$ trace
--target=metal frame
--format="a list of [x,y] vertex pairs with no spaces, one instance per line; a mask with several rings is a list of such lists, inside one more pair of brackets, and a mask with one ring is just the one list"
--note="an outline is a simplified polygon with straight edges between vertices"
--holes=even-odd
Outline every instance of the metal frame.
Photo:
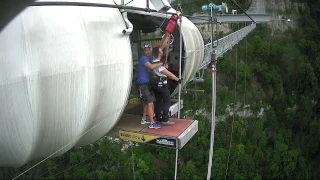
[[[254,23],[251,24],[235,32],[216,41],[214,41],[214,45],[217,45],[216,50],[217,54],[215,54],[219,57],[222,57],[224,53],[225,53],[229,50],[246,36],[253,30],[256,28],[256,24]],[[211,63],[211,52],[212,48],[211,47],[211,43],[210,43],[206,45],[205,44],[204,53],[204,58],[201,68],[204,68]]]

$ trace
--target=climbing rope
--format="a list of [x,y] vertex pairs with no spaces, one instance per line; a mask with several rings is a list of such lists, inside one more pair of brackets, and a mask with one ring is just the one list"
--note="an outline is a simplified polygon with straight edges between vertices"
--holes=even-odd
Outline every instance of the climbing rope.
[[131,142],[132,143],[131,147],[132,157],[131,155],[132,159],[131,157],[132,161],[133,175],[133,179],[135,180],[135,174],[134,161],[134,157],[133,148],[134,144],[135,143]]
[[[78,166],[79,165],[90,159],[97,154],[98,154],[99,151],[97,151],[91,155],[87,158],[76,164],[75,165],[70,167],[55,174],[45,178],[42,179],[45,179],[52,178],[71,169]],[[106,148],[108,146],[104,146],[100,151]]]
[[[243,104],[245,107],[246,103],[246,87],[247,81],[246,83],[247,79],[247,72],[245,69],[245,78],[244,93],[244,100]],[[246,47],[245,45],[246,49],[245,61],[245,65],[247,65],[247,38],[249,37],[246,37]],[[240,149],[240,145],[237,153],[237,157],[236,164],[238,168],[238,162]],[[243,143],[242,142],[242,132],[240,135],[240,139],[239,144]],[[245,22],[245,28],[247,24]],[[244,111],[245,112],[246,112],[245,108]],[[242,121],[241,122],[242,124]]]
[[125,6],[132,2],[133,1],[135,0],[132,0],[128,2],[125,4]]
[[[70,159],[65,157],[64,159],[59,162],[56,166],[57,167],[61,167],[62,164],[68,161],[70,161],[68,160]],[[38,176],[33,179],[40,179],[40,178],[50,172],[49,171],[47,168],[46,172],[45,172]]]
[[[244,105],[246,105],[246,96],[247,82],[247,71],[245,71],[245,83],[244,98]],[[248,66],[247,59],[248,56],[247,53],[248,55],[247,50],[247,42],[248,38],[246,35],[246,54],[245,65]]]
[[163,32],[161,28],[165,21],[166,21],[167,17],[167,13],[166,12],[166,16],[159,27],[160,27],[160,30],[163,34],[164,32],[164,30]]
[[[181,1],[178,2],[177,10],[179,10],[183,16],[183,12],[181,6]],[[179,17],[179,14],[178,15]]]
[[[233,134],[234,126],[235,112],[234,108],[235,109],[236,104],[237,100],[236,101],[237,95],[237,77],[238,63],[237,65],[238,59],[238,46],[237,44],[236,53],[236,64],[235,85],[234,101],[233,108],[233,117],[231,129],[230,141],[229,145],[228,156],[226,168],[225,175],[225,180],[227,179],[228,170],[230,158],[230,154],[232,145]],[[238,27],[239,29],[239,25],[238,23]]]
[[[167,44],[166,49],[166,53],[165,60],[163,64],[166,64],[167,62],[169,52],[169,48],[170,46],[174,41],[174,36],[171,34],[169,41]],[[163,38],[165,35],[165,34],[161,37]]]
[[[28,169],[21,173],[15,177],[14,176],[13,180],[18,178],[29,171],[42,163],[48,159],[52,157],[59,152],[65,148],[69,146],[73,143],[78,140],[86,134],[93,130],[93,129],[97,127],[102,123],[108,119],[109,118],[106,118],[104,119],[86,131],[70,142],[53,153],[45,158]],[[107,115],[111,115],[116,112],[122,109],[126,106],[126,104],[118,108],[114,111],[111,112]]]
[[213,37],[213,21],[211,25],[212,30],[211,39],[211,55],[212,73],[212,107],[211,120],[212,118],[211,127],[210,146],[209,157],[208,168],[207,179],[210,179],[211,177],[212,164],[213,154],[214,137],[215,127],[215,120],[216,102],[216,76],[217,78],[216,71],[216,58],[215,49],[213,49],[213,42],[214,44]]

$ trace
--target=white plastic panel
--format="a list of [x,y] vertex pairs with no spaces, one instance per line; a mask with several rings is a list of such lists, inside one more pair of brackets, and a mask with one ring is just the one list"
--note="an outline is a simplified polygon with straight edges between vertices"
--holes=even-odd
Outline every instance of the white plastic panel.
[[34,2],[72,2],[87,3],[91,3],[106,4],[113,4],[113,5],[115,4],[113,0],[37,0]]
[[[178,23],[179,26],[181,26],[183,40],[185,51],[185,56],[184,69],[182,75],[183,79],[182,84],[183,88],[186,84],[192,80],[196,73],[199,69],[202,63],[204,54],[204,44],[203,39],[198,29],[191,21],[184,17],[182,19],[182,24]],[[172,94],[172,96],[178,93],[178,86]]]
[[[84,0],[37,0],[34,2],[65,2],[88,3],[107,4],[112,4],[121,5],[122,0]],[[147,1],[145,0],[123,0],[125,6],[140,8],[144,9],[147,8]],[[149,0],[149,9],[152,10],[156,10],[156,9],[151,1]],[[171,8],[166,12],[171,13],[175,13],[176,11],[172,8]],[[166,5],[170,5],[167,0],[162,0]],[[143,13],[142,11],[141,13]],[[149,13],[148,11],[147,13]]]
[[[145,0],[124,0],[124,4],[128,6],[136,7],[141,8],[147,8],[147,1]],[[153,10],[157,10],[156,9],[151,1],[149,0],[149,9]],[[171,13],[175,13],[176,11],[172,8],[171,8],[166,12]],[[114,1],[116,4],[121,5],[121,1],[123,0],[114,0]],[[168,0],[162,0],[167,2],[164,3],[167,5],[168,5],[170,4],[166,1]]]
[[[0,166],[7,166],[11,167],[24,165],[27,161],[43,158],[50,155],[66,145],[67,147],[60,151],[56,155],[62,154],[74,146],[92,143],[111,130],[118,120],[126,104],[130,89],[132,76],[132,56],[129,37],[121,33],[126,26],[118,9],[109,8],[74,6],[37,6],[27,8],[2,30],[0,36],[0,162]],[[114,3],[110,0],[105,2]]]

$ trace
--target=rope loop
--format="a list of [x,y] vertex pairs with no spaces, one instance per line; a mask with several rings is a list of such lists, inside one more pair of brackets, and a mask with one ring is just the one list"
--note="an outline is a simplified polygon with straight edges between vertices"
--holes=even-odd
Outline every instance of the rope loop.
[[177,10],[177,14],[180,20],[182,18],[183,12],[181,5],[181,1],[178,2]]

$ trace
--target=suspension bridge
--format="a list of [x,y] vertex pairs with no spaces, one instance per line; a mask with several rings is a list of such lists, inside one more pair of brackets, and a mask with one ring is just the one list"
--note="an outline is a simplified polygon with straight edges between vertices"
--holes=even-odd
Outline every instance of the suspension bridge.
[[[78,47],[77,45],[85,43],[88,45],[89,52],[96,53],[99,60],[100,58],[109,60],[117,59],[113,55],[115,54],[114,52],[110,53],[112,58],[106,58],[98,53],[103,51],[99,49],[96,49],[95,43],[99,42],[101,44],[101,47],[109,47],[109,49],[119,50],[117,54],[130,54],[129,37],[124,35],[123,30],[132,31],[128,18],[126,17],[128,12],[131,18],[129,18],[138,28],[140,25],[142,31],[144,30],[147,31],[149,30],[152,31],[156,26],[144,27],[150,25],[148,18],[150,16],[149,1],[146,1],[148,5],[147,8],[136,8],[134,6],[128,7],[127,11],[123,13],[124,8],[123,3],[120,5],[115,3],[114,1],[108,0],[107,3],[78,2],[68,2],[68,1],[38,1],[21,13],[24,13],[24,16],[17,16],[9,14],[7,17],[1,18],[1,36],[3,45],[2,47],[9,47],[7,49],[11,49],[7,52],[14,52],[11,48],[16,48],[17,52],[20,52],[20,46],[17,46],[19,43],[12,43],[12,42],[20,42],[23,44],[26,42],[28,49],[31,52],[27,55],[34,53],[36,56],[38,52],[42,52],[40,49],[49,50],[45,52],[46,57],[50,55],[49,53],[55,53],[54,50],[63,54],[63,51],[58,51],[62,49],[53,49],[59,47],[59,42],[64,42],[60,44],[66,44],[62,36],[58,36],[61,33],[61,35],[67,35],[75,34],[75,39],[71,39],[68,42],[73,42],[66,45]],[[65,117],[67,119],[56,118],[51,121],[41,121],[42,124],[46,124],[50,129],[48,140],[43,140],[42,142],[50,143],[56,140],[60,143],[55,145],[55,147],[48,150],[47,147],[50,146],[43,143],[29,143],[28,144],[38,144],[40,146],[31,148],[31,146],[26,147],[30,149],[22,149],[25,148],[19,145],[24,144],[19,141],[11,140],[12,136],[7,136],[7,139],[11,146],[15,147],[16,144],[19,148],[23,148],[19,151],[21,157],[19,156],[13,157],[14,160],[10,159],[12,157],[2,156],[10,165],[21,165],[27,161],[31,155],[27,153],[31,152],[32,148],[39,150],[39,153],[35,153],[36,151],[32,151],[34,153],[32,156],[36,157],[36,158],[47,157],[15,178],[18,178],[19,176],[30,170],[47,159],[56,155],[62,154],[68,150],[66,147],[70,149],[74,145],[81,139],[83,142],[79,143],[79,145],[88,144],[89,142],[94,142],[97,139],[110,130],[112,127],[114,130],[117,129],[118,137],[120,136],[121,138],[141,143],[154,144],[155,145],[176,149],[176,168],[177,168],[178,149],[181,149],[193,136],[197,132],[198,122],[195,120],[180,120],[180,97],[179,97],[178,105],[174,103],[171,108],[171,116],[172,114],[178,113],[178,119],[171,119],[176,122],[176,124],[173,129],[169,127],[166,130],[161,130],[156,131],[145,128],[145,127],[141,128],[142,127],[133,122],[139,122],[134,120],[141,118],[141,108],[139,108],[139,115],[129,115],[125,113],[119,123],[115,125],[116,122],[118,122],[118,118],[123,111],[129,111],[130,108],[128,106],[126,110],[126,99],[127,97],[122,94],[129,94],[125,92],[129,91],[131,84],[129,83],[131,76],[127,75],[131,67],[131,56],[125,56],[128,62],[123,62],[126,66],[118,66],[116,68],[112,68],[115,63],[119,63],[119,60],[114,62],[113,64],[107,64],[108,68],[106,69],[110,74],[114,75],[114,72],[123,75],[121,82],[124,82],[123,79],[128,79],[124,85],[128,86],[126,89],[126,91],[120,88],[123,92],[115,92],[109,93],[107,97],[102,98],[97,98],[97,104],[92,104],[94,117],[91,117],[84,119],[82,128],[75,128],[73,129],[75,133],[70,139],[66,139],[68,134],[74,132],[70,130],[69,126],[62,124],[66,122],[68,123],[71,118],[62,114],[61,117]],[[197,42],[204,47],[203,52],[197,51],[197,52],[185,51],[195,59],[199,55],[204,57],[201,61],[199,69],[196,68],[195,70],[201,71],[212,63],[213,80],[213,98],[212,100],[213,105],[212,119],[214,120],[212,124],[211,147],[210,147],[210,156],[212,156],[213,140],[214,140],[214,126],[215,122],[215,85],[216,75],[215,75],[215,58],[223,56],[229,50],[256,28],[256,23],[267,23],[270,19],[268,15],[266,15],[263,0],[253,0],[250,7],[245,14],[239,14],[239,15],[219,15],[214,17],[215,21],[212,21],[210,16],[196,16],[187,18],[193,23],[188,24],[188,21],[184,22],[188,27],[191,27],[192,24],[211,24],[213,26],[213,23],[240,23],[240,22],[254,22],[243,28],[220,39],[211,41],[211,43],[203,44],[202,40]],[[47,15],[55,11],[50,11],[49,13],[47,11],[38,11],[38,9],[53,9],[52,7],[57,8],[58,5],[62,9],[65,16],[48,16],[57,22],[60,26],[61,22],[66,22],[60,29],[53,26],[52,23],[45,24],[50,21],[44,21],[40,18],[33,18],[40,13],[40,15]],[[181,63],[181,53],[184,51],[182,50],[182,30],[184,35],[188,35],[188,42],[185,42],[186,44],[191,45],[183,48],[190,48],[192,51],[196,42],[192,41],[192,36],[198,33],[196,28],[180,28],[180,50],[175,52],[180,52],[180,63]],[[69,110],[69,107],[64,107],[62,102],[66,99],[72,99],[73,96],[63,94],[63,96],[56,96],[62,99],[60,101],[54,101],[55,102],[48,105],[49,108],[53,103],[54,107],[65,108],[65,109],[61,110],[60,109],[54,109],[50,113],[53,112],[45,117],[52,117],[53,119],[56,112],[64,112],[65,109]],[[104,90],[104,92],[109,92],[110,90],[117,90],[116,86],[120,81],[114,81],[110,78],[109,84],[114,83],[107,88],[103,86],[96,86],[99,91],[95,92],[95,89],[91,90],[95,96],[97,94]],[[113,18],[107,19],[109,23],[117,27],[117,30],[121,30],[123,32],[110,37],[109,41],[103,41],[101,37],[105,38],[105,34],[117,33],[118,31],[110,30],[109,26],[100,23],[106,21],[105,17],[112,17]],[[18,76],[24,78],[23,81],[27,84],[29,83],[31,85],[30,75],[34,69],[30,68],[30,72],[23,71],[24,70],[30,67],[28,65],[31,65],[26,63],[26,68],[21,68],[23,72],[22,75]],[[54,88],[51,88],[43,83],[41,84],[49,90],[52,90],[52,92],[43,92],[47,94],[54,95],[57,94],[56,89],[60,89],[57,87],[62,84],[65,85],[58,80],[57,83],[53,83]],[[112,38],[119,38],[111,43],[118,42],[122,47],[125,44],[129,48],[114,48],[119,46],[110,46]],[[31,4],[33,1],[30,0],[29,4],[19,4],[19,9],[17,5],[15,13],[21,12],[24,7]],[[71,12],[66,8],[67,6],[73,6],[74,14],[70,19],[64,17],[71,17],[66,15]],[[38,137],[43,137],[39,130],[39,129],[33,130],[40,133],[30,133],[30,137],[33,137],[34,134],[37,138],[30,138],[37,140]],[[29,136],[24,135],[25,131],[21,131],[21,142],[27,142]],[[31,122],[28,124],[33,127],[34,120],[41,120],[34,117],[29,118],[27,122]],[[117,15],[118,21],[126,20],[125,23],[112,22],[116,20],[112,14],[107,14],[107,13],[113,13]],[[80,90],[88,90],[86,88],[76,87],[67,92],[74,92],[74,89],[77,92]],[[83,28],[73,28],[78,26],[67,26],[70,25],[70,22],[78,22],[73,25],[83,25],[78,27],[87,27],[89,29]],[[72,102],[72,104],[85,104],[86,100],[94,97],[88,97],[77,103]],[[70,114],[79,114],[79,112],[86,112],[87,110],[86,106],[81,107],[86,110],[75,112],[70,110]],[[115,108],[115,104],[119,101],[119,97],[122,97],[121,102],[124,105]],[[10,107],[6,104],[3,105],[3,111],[7,113],[8,109],[15,109]],[[67,52],[66,56],[60,56],[51,61],[61,58],[61,60],[65,60],[65,57],[69,57],[70,52]],[[108,99],[109,105],[103,106],[106,101],[100,103],[98,99]],[[62,119],[63,123],[61,123],[63,128],[55,125],[60,123],[50,124]],[[32,23],[39,23],[42,26],[32,29]],[[46,40],[35,41],[39,35],[43,35],[43,38],[47,38]],[[37,98],[40,93],[35,95],[35,102],[41,102],[45,104],[44,100],[42,101]],[[79,41],[85,39],[82,35],[79,39],[78,36],[85,34],[89,37],[85,42]],[[48,38],[51,38],[55,40],[51,42],[57,43],[52,45],[45,43],[48,42]],[[40,79],[48,78],[40,75],[38,72],[33,73]],[[12,37],[10,34],[21,34],[16,39],[7,37]],[[14,83],[10,84],[9,79],[5,79],[9,81],[1,88],[6,88]],[[32,48],[39,44],[42,48],[32,51]],[[58,73],[61,76],[72,74],[74,71],[66,73]],[[12,61],[7,60],[10,59],[11,56],[6,57],[6,61],[3,61],[4,66],[6,63]],[[25,28],[29,28],[35,31],[36,33],[29,33]],[[23,58],[14,58],[23,60],[26,57],[23,50],[21,52]],[[8,129],[19,130],[19,127],[10,126]],[[78,55],[84,52],[82,49],[74,52]],[[8,151],[5,151],[13,155],[10,150],[14,150],[18,148],[8,148]],[[167,20],[167,14],[158,15]],[[51,27],[44,30],[48,31],[41,31],[42,27]],[[101,15],[97,17],[94,17],[97,14],[97,9]],[[65,84],[76,82],[72,79]],[[109,8],[108,11],[105,11],[100,7]],[[88,16],[79,16],[88,12]],[[79,82],[82,82],[82,76],[79,76]],[[179,96],[181,92],[181,85],[179,85]],[[78,96],[85,96],[87,91]],[[158,14],[154,14],[153,21]],[[64,68],[58,67],[55,69],[59,70]],[[127,3],[133,3],[138,1],[131,1]],[[57,77],[55,73],[51,78]],[[9,20],[13,19],[13,21],[8,24]],[[193,72],[188,72],[191,77]],[[25,98],[28,105],[29,99]],[[107,76],[103,80],[109,80]],[[54,96],[48,96],[55,100]],[[73,118],[76,120],[80,119],[78,117]],[[77,29],[80,32],[74,33]],[[36,93],[37,87],[31,86],[34,87]],[[23,93],[16,93],[22,96]],[[83,131],[75,132],[80,129]],[[75,60],[72,57],[70,61]],[[114,95],[118,93],[119,97]],[[111,101],[113,97],[114,102],[113,103]],[[86,117],[87,114],[84,114],[83,117]],[[37,59],[29,58],[36,61]],[[63,36],[66,38],[71,36]],[[197,68],[199,64],[195,64]],[[5,72],[5,68],[1,69]],[[96,83],[100,85],[104,83]],[[25,93],[30,91],[22,91]],[[113,117],[116,113],[117,117]],[[6,120],[10,118],[2,118]],[[114,120],[110,123],[110,119]],[[110,128],[106,130],[102,128]],[[209,163],[208,169],[212,161]],[[89,67],[90,64],[84,67]],[[47,68],[42,67],[42,70]],[[106,110],[109,110],[106,115]],[[95,131],[90,131],[95,128]],[[84,22],[88,21],[86,25]],[[31,36],[36,34],[38,36]],[[124,49],[128,51],[123,52]],[[41,63],[43,65],[43,58]],[[96,107],[102,108],[102,109],[98,109]],[[29,129],[24,127],[22,129]],[[5,135],[10,133],[3,133]],[[143,18],[144,22],[141,23]],[[105,72],[102,73],[106,76]],[[27,34],[28,36],[22,36]],[[23,38],[29,38],[29,39],[23,39]],[[52,67],[48,67],[49,70]],[[61,93],[65,93],[61,90]],[[29,97],[27,93],[26,97]],[[74,109],[80,109],[78,107]],[[61,135],[58,138],[57,135]],[[30,27],[25,25],[30,25]],[[89,63],[89,58],[87,59]],[[20,90],[17,88],[15,90]],[[19,122],[19,117],[17,122]],[[96,130],[101,128],[101,130]],[[85,10],[86,7],[88,10]],[[92,17],[94,20],[91,20]],[[189,63],[187,60],[186,63]],[[13,115],[15,112],[12,112]],[[101,114],[98,114],[99,111]],[[181,69],[179,71],[181,73]]]
[[[213,50],[217,58],[222,56],[240,41],[256,28],[257,23],[266,23],[270,21],[270,17],[265,11],[265,2],[262,0],[252,0],[251,5],[248,10],[244,13],[240,14],[220,14],[213,17],[217,20],[213,23],[219,24],[224,23],[246,23],[251,22],[250,24],[224,37],[214,41],[206,44],[204,50],[204,58],[198,72],[193,80],[196,82],[203,82],[203,75],[204,71],[211,62],[211,55]],[[192,16],[188,17],[194,24],[199,25],[204,24],[208,24],[212,23],[210,20],[211,17],[207,15],[205,16]]]

